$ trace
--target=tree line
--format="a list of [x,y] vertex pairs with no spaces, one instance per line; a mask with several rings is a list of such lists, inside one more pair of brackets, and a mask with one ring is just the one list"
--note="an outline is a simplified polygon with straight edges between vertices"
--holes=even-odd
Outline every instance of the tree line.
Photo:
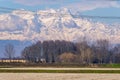
[[120,63],[120,44],[118,44],[115,46],[111,48],[110,42],[107,40],[98,40],[92,44],[90,44],[87,40],[83,40],[78,42],[73,42],[67,41],[61,40],[63,41],[58,40],[52,41],[54,40],[50,40],[48,41],[42,41],[44,42],[38,41],[37,43],[30,45],[32,46],[25,47],[23,51],[22,52],[22,57],[29,61],[30,62],[41,62],[41,59],[45,59],[45,62],[48,63],[71,63],[88,64],[97,63],[101,64],[106,63]]

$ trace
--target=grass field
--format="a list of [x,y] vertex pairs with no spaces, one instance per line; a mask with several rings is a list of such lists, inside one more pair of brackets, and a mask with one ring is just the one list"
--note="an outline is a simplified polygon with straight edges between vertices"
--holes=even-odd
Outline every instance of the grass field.
[[120,64],[102,64],[97,66],[100,66],[102,69],[102,67],[111,68],[120,68]]
[[28,64],[27,62],[26,64],[22,63],[0,63],[0,68],[12,68],[16,67],[14,68],[19,67],[48,67],[46,68],[51,67],[55,67],[56,69],[56,67],[60,68],[64,67],[62,68],[120,68],[120,64],[93,64],[89,65],[81,64],[58,64],[52,63],[54,64],[45,63],[47,64],[43,64],[37,63],[39,64],[31,63]]
[[0,73],[119,73],[120,75],[120,70],[42,70],[28,69],[29,70],[25,69],[0,69]]
[[0,65],[0,73],[116,73],[120,74],[120,64],[97,64],[97,65],[95,64],[91,66],[76,64],[29,64],[13,63],[3,63],[1,64]]

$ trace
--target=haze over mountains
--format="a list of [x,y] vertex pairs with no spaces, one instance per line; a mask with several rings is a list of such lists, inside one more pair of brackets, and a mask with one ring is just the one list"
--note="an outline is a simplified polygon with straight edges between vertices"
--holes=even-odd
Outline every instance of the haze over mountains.
[[[5,14],[1,14],[0,17],[0,40],[4,41],[5,40],[9,40],[26,41],[32,41],[30,42],[41,40],[41,41],[48,40],[60,40],[75,41],[80,39],[81,38],[85,37],[89,40],[94,41],[98,39],[107,39],[113,43],[120,43],[120,24],[108,25],[98,22],[93,22],[89,20],[80,18],[80,17],[77,18],[73,17],[72,12],[65,8],[61,9],[53,10],[55,9],[42,10],[35,12],[28,11],[24,10],[14,10],[13,12]],[[75,15],[77,15],[76,13]]]

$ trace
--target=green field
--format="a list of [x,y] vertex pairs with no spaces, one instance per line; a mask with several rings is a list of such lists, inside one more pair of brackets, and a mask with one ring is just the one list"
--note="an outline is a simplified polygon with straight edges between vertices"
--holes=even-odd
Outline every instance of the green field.
[[23,70],[11,69],[13,70],[7,69],[0,69],[0,73],[120,73],[120,70]]
[[120,64],[102,64],[97,66],[101,66],[99,67],[103,68],[101,67],[106,68],[120,68]]
[[46,63],[47,64],[43,64],[37,63],[39,64],[33,63],[26,64],[28,63],[25,64],[21,63],[0,63],[0,68],[8,68],[21,67],[54,67],[63,68],[61,67],[66,68],[86,68],[84,67],[89,68],[120,68],[120,64],[93,64],[89,65],[83,64],[54,64],[56,63],[52,64]]

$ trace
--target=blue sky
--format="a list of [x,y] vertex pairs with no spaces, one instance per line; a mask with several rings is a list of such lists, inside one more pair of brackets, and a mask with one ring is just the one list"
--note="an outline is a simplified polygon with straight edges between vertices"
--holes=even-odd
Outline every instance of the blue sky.
[[19,9],[23,9],[35,11],[39,10],[43,9],[41,10],[52,8],[56,8],[54,9],[65,7],[71,9],[71,11],[77,12],[78,11],[82,14],[88,15],[101,16],[119,16],[120,12],[120,1],[118,0],[113,1],[115,0],[0,0],[0,7],[5,7]]

